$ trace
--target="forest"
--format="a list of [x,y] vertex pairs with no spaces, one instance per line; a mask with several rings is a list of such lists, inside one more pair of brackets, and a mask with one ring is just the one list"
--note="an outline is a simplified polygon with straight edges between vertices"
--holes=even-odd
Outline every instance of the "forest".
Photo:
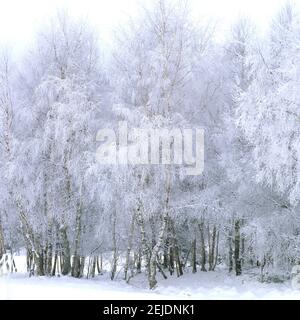
[[[255,273],[260,282],[282,282],[291,279],[293,267],[300,263],[300,112],[300,16],[296,7],[288,3],[275,15],[266,33],[261,33],[250,19],[242,16],[232,23],[231,29],[221,38],[216,36],[214,23],[195,19],[186,1],[154,0],[151,7],[141,8],[141,13],[119,28],[110,51],[103,47],[97,33],[87,20],[74,18],[65,11],[60,11],[39,30],[31,46],[17,60],[9,49],[1,48],[0,63],[0,272],[18,273],[15,255],[26,254],[27,276],[93,278],[106,272],[112,281],[118,276],[128,283],[141,273],[146,279],[150,289],[156,288],[164,278],[179,278],[186,273],[209,273],[219,269],[238,277],[248,273]],[[160,163],[153,165],[117,164],[100,164],[96,156],[100,144],[96,133],[102,129],[116,130],[121,122],[126,122],[129,128],[180,129],[199,128],[204,130],[204,169],[201,175],[181,175],[181,165]]]

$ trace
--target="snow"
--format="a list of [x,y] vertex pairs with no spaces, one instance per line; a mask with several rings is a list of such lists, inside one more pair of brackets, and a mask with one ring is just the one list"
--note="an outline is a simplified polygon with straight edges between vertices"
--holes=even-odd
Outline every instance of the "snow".
[[123,281],[113,281],[109,280],[108,276],[100,276],[92,280],[84,279],[76,279],[69,277],[57,277],[53,278],[41,277],[29,278],[25,274],[21,275],[17,274],[0,278],[0,299],[13,299],[20,300],[24,299],[33,300],[55,299],[62,300],[139,300],[154,300],[181,299],[185,300],[202,299],[208,300],[213,299],[235,299],[239,300],[266,299],[300,299],[300,290],[293,290],[290,284],[263,284],[256,282],[246,282],[244,277],[237,279],[233,277],[225,278],[225,274],[214,272],[206,273],[200,272],[195,275],[191,274],[187,274],[178,279],[175,276],[166,280],[161,280],[158,287],[152,291],[146,288],[146,279],[138,276],[131,284],[127,284]]
[[[229,275],[225,269],[220,269],[214,272],[197,272],[196,274],[188,273],[179,278],[175,276],[170,276],[165,280],[160,277],[158,287],[151,291],[147,288],[147,280],[144,274],[139,275],[133,278],[128,284],[121,279],[121,272],[115,281],[109,280],[109,273],[106,273],[93,279],[77,279],[69,277],[33,277],[29,278],[25,272],[19,272],[14,274],[10,274],[0,277],[0,299],[24,299],[33,300],[54,299],[63,300],[65,299],[76,300],[171,300],[181,299],[183,300],[203,299],[207,300],[214,299],[250,300],[255,299],[274,299],[278,300],[289,299],[297,300],[300,299],[300,291],[292,288],[290,281],[284,283],[274,284],[258,282],[258,274],[247,274],[237,277],[233,275]],[[23,257],[16,257],[17,266],[23,271],[24,265],[24,261]]]

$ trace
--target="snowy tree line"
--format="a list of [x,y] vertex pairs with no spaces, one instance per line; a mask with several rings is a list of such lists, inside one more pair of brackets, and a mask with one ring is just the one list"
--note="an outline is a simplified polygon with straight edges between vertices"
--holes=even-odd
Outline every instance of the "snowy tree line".
[[[0,257],[3,269],[8,257],[25,248],[29,275],[41,276],[70,275],[74,277],[93,277],[104,272],[103,257],[109,257],[111,280],[121,273],[126,281],[143,272],[148,278],[150,289],[156,286],[158,272],[164,277],[180,276],[187,272],[206,272],[221,267],[237,275],[256,270],[263,281],[288,278],[293,266],[300,262],[300,223],[299,219],[300,163],[299,89],[300,85],[300,18],[296,9],[288,3],[274,18],[267,34],[261,37],[249,19],[241,18],[234,24],[225,41],[216,41],[212,25],[193,21],[188,6],[184,1],[157,0],[153,6],[122,28],[117,35],[114,48],[106,62],[97,35],[88,23],[70,18],[66,13],[60,13],[38,34],[34,45],[21,59],[14,63],[10,53],[2,51],[0,65]],[[131,128],[187,128],[202,127],[205,131],[205,171],[200,176],[181,176],[176,165],[118,166],[101,165],[96,161],[97,131],[102,128],[116,128],[119,121],[126,121]]]

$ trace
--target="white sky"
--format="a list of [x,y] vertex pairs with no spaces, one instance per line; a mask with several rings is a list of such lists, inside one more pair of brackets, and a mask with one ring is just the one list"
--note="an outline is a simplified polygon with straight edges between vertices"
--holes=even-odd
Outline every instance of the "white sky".
[[[0,0],[0,44],[8,44],[14,51],[18,51],[28,44],[33,38],[35,32],[46,19],[55,13],[58,8],[67,8],[71,15],[82,16],[87,16],[91,22],[99,31],[100,36],[108,43],[110,42],[114,29],[127,17],[135,14],[138,3],[146,3],[152,0]],[[246,14],[264,31],[273,14],[277,12],[280,6],[285,0],[192,0],[193,13],[197,16],[211,17],[218,21],[219,30],[226,30],[237,16]]]

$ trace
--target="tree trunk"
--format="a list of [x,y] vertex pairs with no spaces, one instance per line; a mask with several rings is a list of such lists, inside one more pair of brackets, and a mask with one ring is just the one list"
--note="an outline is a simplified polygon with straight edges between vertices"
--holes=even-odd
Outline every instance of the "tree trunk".
[[229,272],[232,272],[233,268],[233,245],[232,247],[233,239],[233,234],[231,228],[228,235],[228,249],[229,247],[228,256],[228,260]]
[[[44,270],[44,260],[43,249],[40,243],[39,238],[38,236],[34,234],[33,228],[31,227],[29,223],[23,206],[20,200],[19,199],[15,199],[15,203],[17,207],[23,235],[26,245],[27,248],[30,248],[30,252],[32,252],[33,261],[36,266],[36,274],[39,276],[43,276],[45,275]],[[33,271],[33,267],[30,271],[30,274],[32,274],[34,270]]]
[[163,219],[159,234],[158,239],[156,244],[152,250],[150,260],[149,272],[148,277],[149,285],[150,289],[152,289],[156,286],[157,282],[156,277],[156,262],[157,256],[163,244],[164,239],[167,229],[169,217],[167,212],[164,212],[163,217]]
[[68,229],[66,224],[65,221],[66,213],[70,210],[71,210],[70,206],[71,200],[72,195],[70,194],[72,193],[71,186],[71,179],[68,166],[69,152],[71,151],[65,150],[64,154],[63,165],[64,176],[65,180],[66,198],[66,204],[64,209],[62,213],[62,225],[60,229],[61,237],[62,241],[61,250],[62,260],[61,262],[62,266],[62,270],[61,270],[63,275],[68,275],[71,271],[72,267],[71,266],[71,256],[70,243],[68,237],[68,232],[67,234]]
[[139,247],[139,250],[137,254],[135,254],[136,256],[136,266],[137,272],[139,275],[142,271],[141,270],[141,263],[142,265],[141,259],[142,255],[141,251],[142,251]]
[[75,236],[74,251],[73,262],[71,272],[72,276],[77,278],[82,276],[81,267],[82,259],[79,254],[81,237],[82,227],[81,223],[82,219],[82,209],[83,211],[82,204],[82,185],[80,188],[80,193],[79,200],[77,206],[76,214],[75,231]]
[[80,259],[80,265],[79,274],[79,278],[82,278],[84,274],[85,261],[85,257],[83,256],[81,256]]
[[212,235],[210,235],[210,232],[208,228],[209,238],[209,271],[213,271],[215,255],[215,249],[216,235],[217,231],[216,230],[216,226],[214,226],[213,229]]
[[111,280],[114,280],[116,274],[117,268],[117,259],[118,261],[117,246],[116,229],[116,212],[114,209],[112,219],[113,219],[112,224],[112,235],[113,251],[113,255],[111,269]]
[[138,205],[137,212],[137,221],[140,228],[141,240],[141,252],[139,252],[140,264],[140,269],[141,267],[141,258],[144,257],[146,262],[146,268],[149,273],[150,254],[149,246],[148,246],[145,228],[145,223],[142,210],[143,208],[141,203],[140,200]]
[[93,279],[95,277],[96,269],[96,263],[98,259],[98,257],[94,256],[92,260],[92,265],[90,275]]
[[172,245],[170,245],[169,248],[169,269],[170,275],[173,275],[174,271],[174,249]]
[[154,248],[154,247],[156,243],[156,237],[155,222],[153,217],[150,217],[150,221],[148,222],[150,222],[151,234],[152,238],[151,236],[151,249]]
[[2,226],[1,215],[0,218],[0,261],[1,259],[5,253],[6,252],[5,247],[4,234]]
[[134,231],[135,225],[135,213],[132,217],[128,242],[128,245],[126,255],[126,259],[124,269],[124,280],[127,280],[129,266],[130,264],[130,256],[132,248],[133,242]]
[[216,267],[218,262],[219,250],[219,231],[217,232],[216,243],[216,248],[215,259],[214,263],[213,268],[212,270],[214,271]]
[[167,167],[166,175],[165,188],[165,200],[163,208],[162,218],[162,222],[157,241],[155,245],[152,249],[151,251],[149,267],[148,276],[149,285],[150,289],[152,289],[156,286],[157,282],[156,277],[156,262],[159,252],[163,245],[168,228],[169,218],[169,207],[171,191],[171,180],[170,182],[171,176],[170,167]]
[[52,261],[53,255],[52,236],[52,225],[51,221],[48,225],[47,234],[47,240],[45,256],[45,274],[49,276],[52,275]]
[[82,208],[82,203],[81,196],[80,194],[80,199],[78,204],[77,207],[76,217],[75,230],[75,237],[74,252],[71,273],[72,276],[77,278],[80,277],[80,273],[81,259],[79,253],[81,237],[81,233],[82,227],[81,228]]
[[202,220],[202,222],[198,224],[198,226],[200,234],[200,245],[201,261],[200,259],[201,267],[201,271],[207,272],[205,265],[206,265],[206,252],[205,245],[204,228],[204,223]]
[[245,258],[244,260],[245,254],[245,237],[242,233],[241,238],[241,265],[243,268],[245,260]]
[[195,273],[197,272],[197,268],[196,253],[196,238],[195,238],[192,244],[192,251],[191,249],[192,255],[192,272]]
[[29,251],[32,255],[32,259],[34,258],[34,254],[33,254],[35,250],[34,237],[33,231],[31,227],[28,222],[27,217],[22,205],[21,200],[17,199],[14,199],[14,201],[18,210],[19,219],[21,226],[22,235],[23,235],[27,250],[27,254]]
[[36,268],[36,275],[39,276],[43,276],[45,275],[44,268],[44,255],[42,250],[38,251],[40,252],[34,252],[34,257]]
[[[96,263],[97,269],[97,273],[100,274],[102,273],[102,254],[100,254],[100,258],[99,257],[96,257]],[[100,259],[100,263],[99,260],[99,258]]]
[[[53,221],[50,214],[48,206],[48,173],[46,169],[44,167],[44,183],[43,185],[44,191],[43,195],[44,199],[44,214],[47,220],[47,225],[46,236],[45,243],[46,241],[44,257],[45,259],[44,263],[45,267],[45,273],[47,276],[51,276],[52,272],[52,264],[53,246],[52,241]],[[44,155],[45,159],[49,159],[51,151],[51,146]]]
[[62,259],[61,263],[62,265],[62,269],[61,271],[63,275],[67,275],[70,273],[71,269],[71,259],[70,246],[67,233],[67,228],[68,227],[64,226],[62,228],[61,226],[60,232],[62,243],[61,249]]
[[158,263],[158,258],[157,261],[157,266],[159,271],[162,275],[165,280],[167,279],[167,278],[166,274],[165,274],[163,269],[159,262]]
[[54,255],[54,260],[52,269],[51,274],[53,276],[55,276],[56,272],[57,264],[58,255],[56,251]]
[[167,269],[169,264],[168,252],[169,244],[169,239],[167,238],[164,245],[163,256],[163,265],[164,269]]
[[59,272],[60,266],[60,261],[59,263],[60,258],[59,249],[60,249],[59,236],[59,226],[56,222],[55,227],[55,233],[56,237],[55,242],[56,240],[55,247],[54,261],[53,263],[51,275],[54,276],[55,276],[57,272],[57,274],[60,274],[60,270]]
[[240,255],[240,243],[241,239],[240,230],[240,220],[236,220],[235,223],[235,245],[234,252],[235,268],[236,274],[237,276],[241,275],[242,271]]
[[33,276],[33,254],[31,249],[27,248],[26,251],[26,259],[27,271],[31,277],[32,274]]
[[172,237],[172,242],[174,257],[176,265],[176,269],[177,275],[178,277],[183,275],[182,265],[181,264],[179,250],[177,238],[175,233],[174,222],[172,219],[169,219],[170,226]]

